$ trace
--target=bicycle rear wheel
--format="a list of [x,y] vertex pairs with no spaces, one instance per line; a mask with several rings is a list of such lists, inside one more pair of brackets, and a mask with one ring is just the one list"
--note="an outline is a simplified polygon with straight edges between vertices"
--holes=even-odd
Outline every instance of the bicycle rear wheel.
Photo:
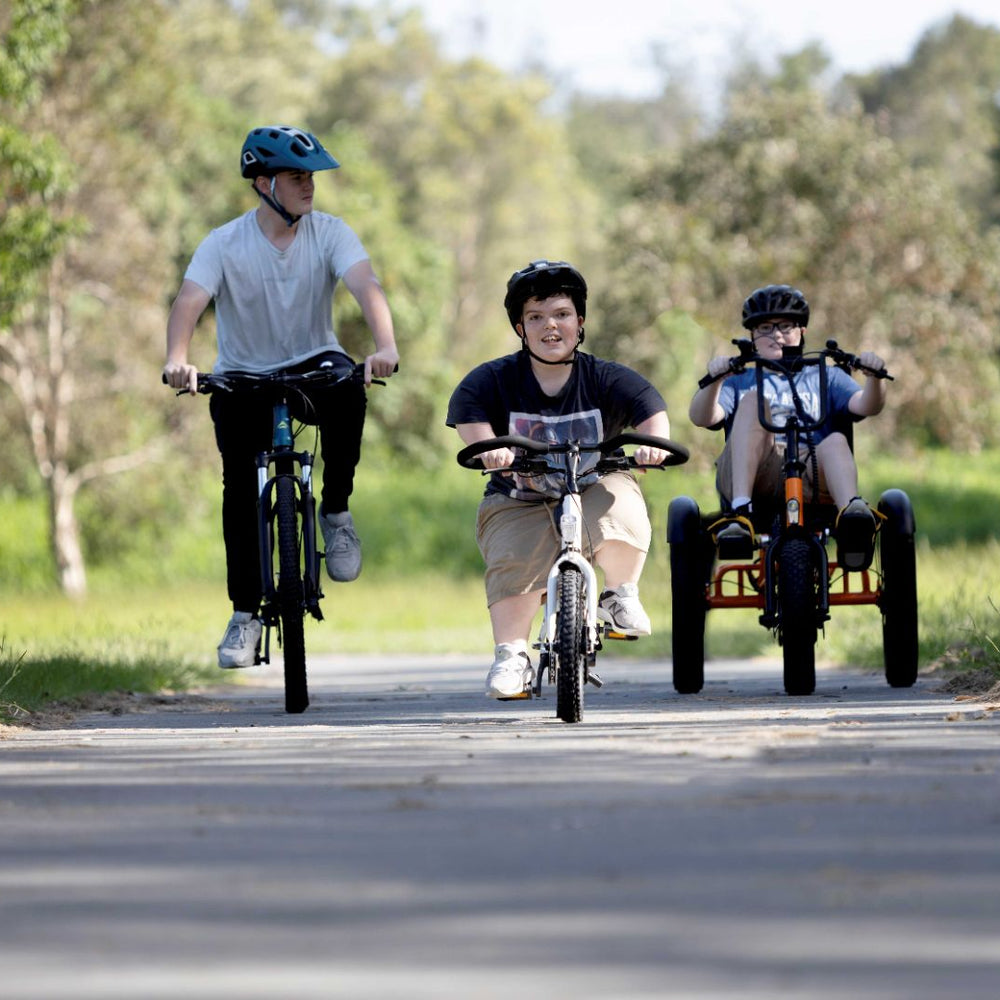
[[294,714],[301,713],[308,707],[309,701],[307,686],[303,619],[304,611],[300,537],[295,483],[291,476],[281,475],[275,480],[279,578],[277,590],[284,666],[286,712]]
[[581,721],[583,713],[585,676],[584,605],[585,595],[582,576],[577,568],[566,568],[561,571],[559,579],[559,617],[557,629],[557,717],[565,722],[572,723]]

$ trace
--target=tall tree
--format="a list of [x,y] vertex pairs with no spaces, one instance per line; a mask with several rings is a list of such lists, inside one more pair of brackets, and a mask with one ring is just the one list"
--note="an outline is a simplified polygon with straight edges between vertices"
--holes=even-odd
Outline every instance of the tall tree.
[[986,225],[1000,223],[1000,111],[997,104],[1000,91],[1000,29],[979,24],[959,14],[930,29],[919,42],[910,59],[902,65],[848,80],[860,95],[867,112],[878,116],[906,156],[916,165],[936,167],[955,184],[965,207]]

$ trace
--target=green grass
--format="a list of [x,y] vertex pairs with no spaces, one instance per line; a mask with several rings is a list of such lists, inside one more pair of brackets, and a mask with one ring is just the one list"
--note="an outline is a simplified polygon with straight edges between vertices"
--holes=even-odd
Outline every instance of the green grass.
[[[0,703],[32,709],[88,691],[155,691],[239,680],[215,667],[215,648],[229,615],[222,566],[222,546],[211,523],[168,533],[173,542],[150,552],[120,552],[112,562],[90,566],[90,595],[78,603],[54,591],[47,569],[40,504],[12,500],[0,531]],[[366,568],[359,581],[346,585],[325,584],[324,622],[307,622],[307,648],[312,652],[464,653],[488,660],[491,644],[478,551],[473,537],[475,510],[483,485],[478,476],[450,465],[430,474],[391,474],[376,466],[360,478],[353,507],[365,547]],[[862,490],[873,502],[886,487],[897,486],[908,491],[917,514],[921,658],[922,668],[952,650],[951,660],[972,665],[1000,662],[994,639],[1000,635],[1000,558],[994,486],[1000,474],[1000,451],[971,458],[935,452],[903,458],[881,454],[864,460]],[[610,643],[602,657],[670,657],[669,559],[665,539],[666,510],[672,496],[687,492],[706,510],[715,503],[710,467],[706,464],[647,474],[642,480],[654,526],[654,541],[642,583],[643,598],[653,621],[655,635],[637,643]],[[875,607],[836,608],[817,649],[819,658],[876,669],[881,665],[881,622]],[[757,624],[755,611],[726,611],[709,614],[707,644],[709,657],[779,656],[773,637]]]

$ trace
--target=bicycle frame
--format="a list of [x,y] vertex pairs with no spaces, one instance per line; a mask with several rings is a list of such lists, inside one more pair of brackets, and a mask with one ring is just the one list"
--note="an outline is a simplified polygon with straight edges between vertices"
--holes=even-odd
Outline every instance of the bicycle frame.
[[[315,509],[315,498],[312,491],[313,454],[308,451],[295,451],[289,402],[285,393],[273,403],[272,449],[258,454],[256,458],[258,489],[258,533],[262,594],[261,622],[266,626],[261,661],[269,664],[270,629],[280,623],[274,565],[274,511],[276,486],[279,478],[291,479],[295,486],[302,533],[302,550],[304,554],[304,608],[317,620],[324,619],[318,602],[324,597],[321,586],[321,561],[317,543]],[[269,474],[273,463],[274,475]]]
[[[561,549],[547,577],[546,597],[538,648],[550,654],[557,640],[560,574],[567,564],[576,568],[583,575],[587,599],[584,625],[587,637],[586,655],[589,661],[600,647],[601,626],[597,618],[598,584],[596,572],[583,553],[583,521],[582,500],[577,481],[577,475],[581,454],[579,442],[570,442],[567,453],[566,494],[562,499],[560,507],[560,527]],[[535,695],[541,694],[541,671],[539,670],[535,683]]]

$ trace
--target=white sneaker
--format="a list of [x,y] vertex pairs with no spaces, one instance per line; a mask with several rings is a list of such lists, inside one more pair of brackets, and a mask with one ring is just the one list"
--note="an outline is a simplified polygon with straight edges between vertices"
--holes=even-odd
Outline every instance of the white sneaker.
[[221,668],[241,668],[256,665],[262,633],[262,623],[247,612],[235,612],[231,618],[223,638],[218,647],[218,663]]
[[355,530],[352,515],[346,511],[341,513],[321,515],[319,521],[324,541],[326,566],[331,579],[340,582],[348,582],[357,579],[360,574],[362,561],[360,540]]
[[626,635],[638,636],[651,634],[651,622],[639,599],[637,583],[625,583],[614,589],[603,591],[598,604],[598,617],[610,625],[613,631]]
[[526,647],[526,642],[502,643],[495,647],[495,658],[486,680],[486,696],[501,700],[526,697],[534,677],[534,673]]

